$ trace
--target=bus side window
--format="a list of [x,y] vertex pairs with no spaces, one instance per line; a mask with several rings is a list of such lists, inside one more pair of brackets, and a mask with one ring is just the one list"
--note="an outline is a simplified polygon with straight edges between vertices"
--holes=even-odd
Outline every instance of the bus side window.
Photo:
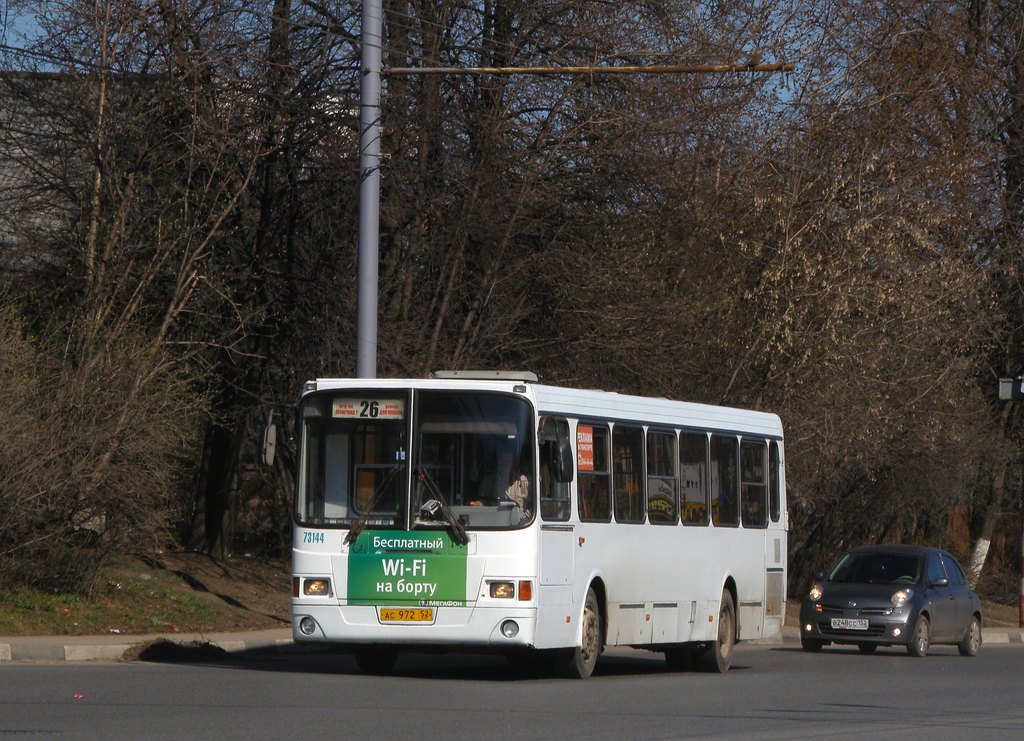
[[749,441],[745,439],[741,442],[741,504],[742,524],[746,527],[767,527],[767,493],[766,444],[761,441]]
[[563,444],[569,440],[569,428],[567,420],[550,417],[544,417],[541,421],[538,437],[540,441],[540,508],[542,519],[550,521],[567,521],[570,515],[569,482],[572,478],[571,474],[572,464],[571,455],[567,461],[562,460]]
[[703,433],[692,433],[682,432],[680,436],[679,460],[682,503],[682,522],[688,525],[706,525],[708,521],[708,436]]
[[772,441],[769,446],[769,509],[772,522],[779,522],[781,515],[781,480],[779,443],[776,441]]
[[614,487],[614,504],[615,518],[617,522],[642,523],[645,517],[643,476],[644,456],[644,444],[643,429],[616,425],[612,433],[613,449],[612,456]]
[[608,458],[608,440],[609,436],[607,427],[578,424],[577,432],[578,512],[581,521],[591,521],[608,522],[611,518]]
[[737,526],[739,522],[738,491],[738,450],[737,440],[734,436],[712,435],[711,442],[711,478],[712,500],[712,523],[717,526]]
[[676,472],[676,437],[674,432],[649,431],[647,438],[647,511],[649,522],[657,524],[676,524],[678,509]]

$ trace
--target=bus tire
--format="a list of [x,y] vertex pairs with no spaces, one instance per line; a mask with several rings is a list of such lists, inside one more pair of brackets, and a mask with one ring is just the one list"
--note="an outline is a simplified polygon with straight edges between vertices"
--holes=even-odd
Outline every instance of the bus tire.
[[398,651],[392,648],[367,647],[354,649],[354,656],[357,664],[364,673],[375,675],[387,675],[392,672],[397,661]]
[[698,669],[705,672],[716,673],[725,673],[729,670],[735,644],[736,624],[734,602],[730,592],[726,590],[722,593],[718,623],[717,637],[715,641],[707,644],[696,652],[695,661]]
[[574,648],[560,651],[556,660],[556,669],[559,675],[567,678],[586,679],[592,675],[598,657],[603,649],[603,624],[599,604],[593,589],[588,589],[582,617],[581,638],[580,645]]

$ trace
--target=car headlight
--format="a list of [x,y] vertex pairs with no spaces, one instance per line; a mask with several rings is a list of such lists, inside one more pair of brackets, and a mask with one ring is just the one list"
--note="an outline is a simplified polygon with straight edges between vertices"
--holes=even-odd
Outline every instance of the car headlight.
[[811,600],[815,601],[820,600],[823,594],[823,587],[820,583],[815,583],[812,587],[809,592],[809,596]]
[[903,589],[894,593],[891,598],[891,601],[894,606],[901,606],[907,603],[913,595],[913,589]]

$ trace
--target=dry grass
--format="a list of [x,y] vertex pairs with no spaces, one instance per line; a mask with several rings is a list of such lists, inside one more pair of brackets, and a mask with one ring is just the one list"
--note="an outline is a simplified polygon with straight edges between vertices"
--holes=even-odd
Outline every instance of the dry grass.
[[74,595],[52,595],[26,590],[0,592],[0,635],[89,635],[113,633],[140,634],[185,632],[215,632],[284,627],[289,625],[290,580],[287,562],[250,559],[215,560],[205,555],[192,553],[159,554],[154,560],[123,559],[105,570],[97,596],[90,600]]

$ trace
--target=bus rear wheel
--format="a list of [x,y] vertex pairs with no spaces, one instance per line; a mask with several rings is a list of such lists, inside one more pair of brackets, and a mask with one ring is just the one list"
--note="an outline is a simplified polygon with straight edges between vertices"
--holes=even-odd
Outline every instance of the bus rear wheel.
[[559,652],[556,664],[556,669],[559,675],[569,678],[585,679],[592,675],[597,659],[603,648],[603,627],[599,604],[593,589],[588,589],[582,620],[580,645],[574,648]]
[[722,595],[718,623],[717,639],[697,651],[694,658],[698,669],[705,672],[718,673],[726,673],[730,668],[735,642],[735,611],[733,599],[731,593],[726,590]]

